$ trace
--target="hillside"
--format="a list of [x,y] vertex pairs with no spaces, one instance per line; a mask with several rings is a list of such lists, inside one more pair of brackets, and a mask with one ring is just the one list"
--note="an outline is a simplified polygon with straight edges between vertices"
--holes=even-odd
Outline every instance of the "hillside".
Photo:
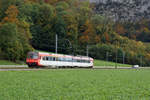
[[14,62],[19,60],[24,61],[27,55],[27,52],[35,50],[35,49],[40,50],[55,52],[55,39],[57,33],[58,47],[58,53],[76,55],[81,55],[85,56],[88,50],[89,56],[95,59],[105,60],[115,62],[130,64],[132,65],[135,64],[146,66],[150,66],[150,47],[142,42],[150,42],[150,21],[148,15],[142,14],[146,12],[149,13],[148,7],[149,1],[145,0],[142,2],[138,0],[133,0],[133,2],[127,2],[126,0],[120,1],[104,0],[100,0],[99,3],[92,2],[90,3],[83,0],[68,0],[70,1],[62,0],[4,0],[0,0],[0,41],[0,59],[5,60],[13,61]]

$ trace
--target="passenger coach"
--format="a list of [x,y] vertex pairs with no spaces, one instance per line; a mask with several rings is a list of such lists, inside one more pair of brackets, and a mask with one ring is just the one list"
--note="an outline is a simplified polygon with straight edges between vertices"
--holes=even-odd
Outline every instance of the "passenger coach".
[[69,67],[83,67],[92,68],[93,66],[93,58],[82,56],[73,56],[67,55],[57,54],[51,53],[35,52],[29,52],[27,56],[26,63],[27,63],[29,67],[55,67],[53,68],[58,67],[58,68]]

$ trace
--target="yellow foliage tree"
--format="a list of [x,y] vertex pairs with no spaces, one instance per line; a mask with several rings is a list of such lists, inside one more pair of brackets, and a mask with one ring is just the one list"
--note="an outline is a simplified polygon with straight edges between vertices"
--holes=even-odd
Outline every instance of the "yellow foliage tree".
[[2,20],[2,24],[7,22],[19,24],[17,23],[19,22],[17,18],[19,12],[16,6],[12,5],[10,6],[9,6],[5,13],[7,16],[3,18],[5,19]]
[[91,24],[89,20],[86,20],[85,24],[81,27],[82,32],[83,31],[79,39],[81,43],[86,43],[89,44],[94,43],[99,39],[96,39],[96,36],[95,31],[92,24]]
[[117,24],[116,27],[116,32],[120,34],[125,34],[126,32],[126,31],[122,25],[121,24]]

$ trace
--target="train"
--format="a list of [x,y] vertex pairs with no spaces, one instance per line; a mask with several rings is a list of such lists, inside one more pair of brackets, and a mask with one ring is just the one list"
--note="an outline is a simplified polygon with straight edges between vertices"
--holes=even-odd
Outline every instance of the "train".
[[40,52],[36,52],[30,51],[32,52],[28,52],[26,60],[26,65],[27,63],[28,67],[34,68],[32,67],[36,68],[40,68],[38,67],[42,68],[46,67],[57,68],[93,68],[93,60],[94,62],[93,58],[85,56],[76,56],[68,55],[60,54],[50,53]]

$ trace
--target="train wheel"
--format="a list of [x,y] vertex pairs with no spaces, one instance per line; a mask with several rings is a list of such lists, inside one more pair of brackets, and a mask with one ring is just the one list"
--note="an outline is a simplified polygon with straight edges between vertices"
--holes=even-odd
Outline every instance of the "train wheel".
[[33,66],[29,65],[28,66],[29,68],[33,68]]
[[41,68],[39,66],[35,66],[34,68]]
[[88,67],[91,68],[93,68],[93,66]]

